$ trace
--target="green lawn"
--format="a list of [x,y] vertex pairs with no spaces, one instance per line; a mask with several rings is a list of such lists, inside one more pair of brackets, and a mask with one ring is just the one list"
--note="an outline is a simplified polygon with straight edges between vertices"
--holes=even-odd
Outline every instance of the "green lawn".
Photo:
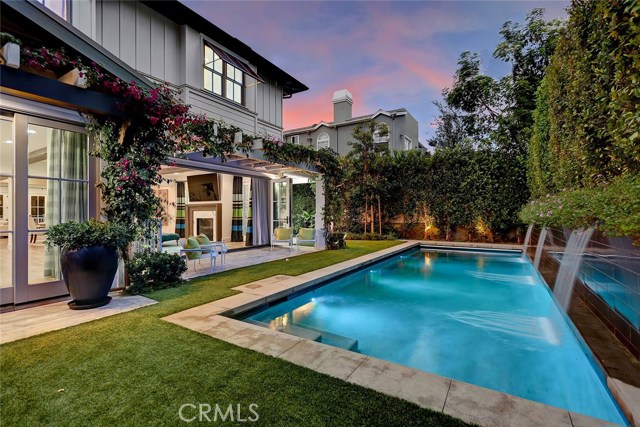
[[391,246],[395,242],[349,242],[349,249],[314,253],[197,279],[178,288],[156,292],[148,296],[161,301],[154,306],[0,346],[0,423],[4,426],[62,425],[67,426],[130,426],[189,425],[178,418],[178,408],[185,403],[218,405],[243,404],[243,417],[252,415],[246,409],[251,402],[258,405],[259,421],[243,425],[300,426],[374,425],[387,426],[461,426],[466,424],[445,415],[422,409],[413,404],[326,376],[284,361],[229,344],[160,320],[166,315],[234,294],[232,287],[277,274],[296,275]]

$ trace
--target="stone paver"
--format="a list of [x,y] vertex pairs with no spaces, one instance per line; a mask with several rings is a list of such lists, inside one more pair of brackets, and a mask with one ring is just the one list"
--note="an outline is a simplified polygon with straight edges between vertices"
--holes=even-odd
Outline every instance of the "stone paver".
[[267,301],[264,296],[244,293],[239,294],[215,301],[216,306],[226,308],[229,312],[229,314],[234,314],[243,311],[249,310],[263,304]]
[[614,427],[619,425],[611,423],[573,412],[570,412],[570,416],[573,427]]
[[368,357],[351,375],[347,381],[356,384],[379,391],[385,394],[401,398],[417,404],[422,407],[442,412],[451,381],[450,379],[420,371],[376,358]]
[[326,345],[307,340],[303,340],[279,356],[281,358],[293,363],[343,380],[348,378],[365,359],[367,357],[361,354],[347,351]]
[[[272,356],[278,356],[300,342],[303,339],[254,325],[228,318],[226,322],[221,322],[204,331],[205,334],[225,341],[235,345],[263,353]],[[224,319],[221,315],[216,317]]]
[[93,309],[81,310],[72,310],[67,306],[67,301],[63,301],[14,311],[0,314],[0,345],[9,342],[73,326],[114,315],[157,303],[157,301],[141,296],[123,296],[119,294],[112,294],[112,301],[107,305]]
[[444,413],[454,416],[468,422],[476,423],[483,426],[506,427],[546,427],[551,426],[558,427],[572,427],[568,411],[535,402],[522,399],[503,393],[469,384],[458,381],[452,380],[444,408]]
[[617,379],[612,378],[608,378],[608,384],[613,394],[620,403],[621,408],[631,423],[636,427],[640,427],[640,389]]

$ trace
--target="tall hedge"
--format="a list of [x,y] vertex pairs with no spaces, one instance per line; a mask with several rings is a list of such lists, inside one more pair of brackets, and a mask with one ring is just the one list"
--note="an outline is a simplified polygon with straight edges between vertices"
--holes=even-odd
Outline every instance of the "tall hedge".
[[633,235],[639,242],[640,230],[638,204],[640,189],[638,182],[640,175],[640,0],[574,0],[569,9],[569,19],[561,34],[556,50],[542,84],[538,90],[533,132],[529,147],[528,180],[530,190],[535,199],[521,213],[522,221],[570,227],[596,224],[611,235]]
[[569,19],[561,34],[556,50],[538,93],[533,134],[530,146],[529,183],[532,194],[537,197],[566,188],[593,187],[603,180],[628,173],[638,173],[640,169],[640,88],[640,3],[636,0],[592,0],[573,2],[569,10]]

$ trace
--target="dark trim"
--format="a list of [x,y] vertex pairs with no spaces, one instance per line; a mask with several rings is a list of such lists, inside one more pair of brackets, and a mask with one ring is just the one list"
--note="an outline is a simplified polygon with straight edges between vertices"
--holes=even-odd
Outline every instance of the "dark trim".
[[114,116],[120,116],[123,114],[116,107],[117,99],[112,96],[91,90],[77,87],[48,78],[0,65],[0,84],[1,92],[24,98],[85,112],[89,112]]
[[143,0],[142,3],[179,25],[186,25],[211,38],[221,45],[233,52],[257,67],[260,74],[272,78],[283,86],[285,98],[290,95],[308,90],[308,87],[284,71],[256,52],[247,45],[221,29],[185,5],[176,0],[155,1]]
[[144,88],[151,88],[155,86],[152,82],[145,78],[94,41],[60,17],[39,3],[22,0],[16,0],[10,1],[2,0],[1,4],[3,15],[10,11],[18,14],[27,19],[30,27],[36,27],[58,40],[60,44],[65,45],[87,58],[101,65],[109,72],[127,82],[134,81]]

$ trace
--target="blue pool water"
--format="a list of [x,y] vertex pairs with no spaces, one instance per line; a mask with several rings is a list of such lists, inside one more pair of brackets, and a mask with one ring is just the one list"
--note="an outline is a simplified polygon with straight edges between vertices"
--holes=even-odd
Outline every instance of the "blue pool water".
[[443,252],[417,249],[379,263],[368,269],[357,272],[248,316],[245,320],[273,327],[287,325],[325,334],[324,343],[347,347],[357,340],[357,351],[372,356],[440,375],[482,386],[620,424],[626,423],[573,330],[554,302],[550,293],[527,259],[511,254],[455,251]]

